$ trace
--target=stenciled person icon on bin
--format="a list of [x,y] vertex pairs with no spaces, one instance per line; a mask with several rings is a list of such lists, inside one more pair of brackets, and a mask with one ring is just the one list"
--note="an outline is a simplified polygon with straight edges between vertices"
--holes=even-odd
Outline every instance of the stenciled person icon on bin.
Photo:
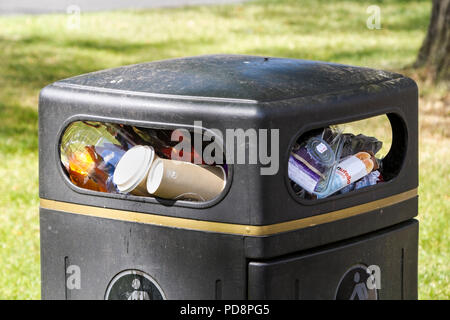
[[354,282],[356,283],[353,290],[352,294],[349,300],[355,300],[355,296],[356,298],[357,296],[358,300],[367,300],[369,296],[366,286],[364,282],[360,282],[360,276],[359,272],[356,272],[354,275]]
[[130,295],[128,298],[128,300],[151,300],[151,299],[148,293],[144,291],[140,290],[139,290],[141,286],[141,283],[139,279],[135,278],[136,279],[133,279],[131,286],[135,289]]

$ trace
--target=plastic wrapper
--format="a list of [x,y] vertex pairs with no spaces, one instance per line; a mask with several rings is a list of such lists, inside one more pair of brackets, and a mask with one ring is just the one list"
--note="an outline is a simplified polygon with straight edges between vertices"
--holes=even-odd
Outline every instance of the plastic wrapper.
[[[289,159],[288,172],[294,191],[299,197],[304,199],[325,198],[337,193],[344,193],[363,188],[381,181],[382,160],[376,159],[374,155],[382,149],[383,143],[376,138],[360,134],[344,133],[344,126],[339,125],[311,131],[303,135],[294,146]],[[365,162],[371,162],[369,167],[364,166]]]
[[377,170],[370,173],[366,176],[359,180],[359,181],[352,183],[349,185],[340,190],[340,193],[343,194],[360,189],[366,187],[371,186],[383,181],[381,174],[378,170]]
[[331,177],[337,164],[337,159],[339,159],[343,143],[342,136],[338,130],[330,128],[326,128],[322,130],[321,134],[310,137],[295,145],[292,151],[289,159],[288,170],[289,178],[308,192],[314,194],[318,194],[327,189]]
[[374,137],[369,137],[362,134],[355,135],[347,133],[344,134],[345,141],[343,145],[342,153],[341,154],[341,158],[343,158],[355,154],[359,152],[369,152],[373,154],[377,154],[379,150],[381,150],[383,143]]

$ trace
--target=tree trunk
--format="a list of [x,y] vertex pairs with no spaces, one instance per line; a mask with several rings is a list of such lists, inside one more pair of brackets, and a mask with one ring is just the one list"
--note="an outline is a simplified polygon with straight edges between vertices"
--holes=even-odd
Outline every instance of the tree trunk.
[[433,0],[431,19],[426,37],[419,52],[417,60],[415,64],[416,67],[424,67],[429,68],[431,76],[435,81],[446,81],[450,80],[450,0]]

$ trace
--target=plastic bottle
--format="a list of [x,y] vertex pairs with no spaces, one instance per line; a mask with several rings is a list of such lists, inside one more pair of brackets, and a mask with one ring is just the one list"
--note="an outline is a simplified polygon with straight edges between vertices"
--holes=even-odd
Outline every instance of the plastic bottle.
[[358,152],[357,154],[345,158],[339,162],[331,179],[330,182],[324,192],[316,193],[318,198],[324,198],[357,181],[370,173],[377,165],[375,160],[373,156],[366,152]]
[[62,138],[60,147],[61,161],[67,172],[71,181],[79,187],[91,190],[105,192],[117,192],[112,180],[114,170],[121,157],[126,151],[126,149],[133,145],[133,142],[127,134],[121,130],[120,125],[96,122],[92,122],[76,121],[68,126]]

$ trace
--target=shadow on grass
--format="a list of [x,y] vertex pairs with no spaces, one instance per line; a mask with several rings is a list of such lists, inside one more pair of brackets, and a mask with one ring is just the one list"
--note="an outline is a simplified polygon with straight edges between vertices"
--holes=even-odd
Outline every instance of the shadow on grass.
[[37,153],[38,147],[38,114],[36,109],[24,108],[16,105],[8,106],[0,103],[0,152],[4,155],[14,155],[19,154],[23,155],[31,153]]
[[117,53],[126,53],[128,54],[153,46],[160,48],[166,44],[162,42],[158,43],[137,43],[118,41],[115,39],[101,39],[103,40],[96,39],[74,38],[61,38],[57,39],[35,35],[16,40],[0,39],[0,42],[9,42],[17,46],[26,45],[39,45],[43,44],[57,48],[62,47],[97,50],[105,50]]
[[[112,39],[90,39],[70,38],[56,39],[40,36],[34,36],[18,40],[0,39],[1,60],[6,61],[0,68],[1,76],[7,86],[18,86],[38,90],[48,84],[58,80],[90,72],[117,66],[110,62],[113,61],[121,65],[124,59],[132,63],[145,62],[172,56],[174,52],[183,52],[182,48],[210,45],[214,44],[213,39],[203,39],[187,40],[173,39],[159,42],[143,43],[138,43],[119,41]],[[110,59],[104,59],[106,54]]]

